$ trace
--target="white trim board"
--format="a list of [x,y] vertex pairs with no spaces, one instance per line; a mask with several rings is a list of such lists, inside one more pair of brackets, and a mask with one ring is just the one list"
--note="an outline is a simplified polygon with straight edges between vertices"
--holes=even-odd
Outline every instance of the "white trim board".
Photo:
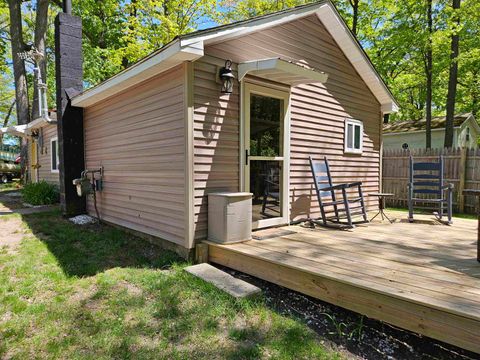
[[250,74],[262,78],[294,86],[302,84],[315,83],[325,83],[328,78],[327,74],[292,63],[288,61],[277,58],[272,58],[270,59],[256,60],[240,63],[238,66],[238,80],[241,81],[245,75]]
[[187,46],[183,46],[178,38],[173,42],[152,55],[102,83],[78,95],[72,99],[72,105],[78,107],[87,107],[95,104],[128,88],[187,61],[193,61],[203,56],[203,42],[196,42]]
[[[290,206],[289,202],[290,196],[290,186],[289,178],[290,170],[290,90],[279,90],[269,87],[268,84],[262,85],[242,81],[243,86],[242,97],[243,97],[242,106],[242,115],[241,132],[243,136],[242,146],[240,149],[240,158],[243,158],[241,165],[240,173],[242,185],[241,191],[245,191],[250,193],[250,161],[260,160],[267,161],[279,161],[282,165],[282,198],[281,202],[282,216],[273,218],[254,221],[252,224],[253,229],[263,228],[272,226],[288,224],[290,217]],[[253,156],[249,154],[248,165],[245,159],[245,153],[247,149],[250,153],[250,94],[255,94],[279,99],[283,101],[283,113],[282,140],[283,156],[275,157]]]
[[315,14],[327,29],[378,101],[384,114],[398,111],[398,105],[392,95],[355,38],[350,31],[330,0],[324,0],[316,3],[305,5],[233,24],[200,31],[180,37],[143,60],[95,87],[73,98],[71,105],[81,107],[88,107],[120,92],[138,83],[180,64],[185,61],[194,61],[204,55],[204,46],[217,43],[283,24]]

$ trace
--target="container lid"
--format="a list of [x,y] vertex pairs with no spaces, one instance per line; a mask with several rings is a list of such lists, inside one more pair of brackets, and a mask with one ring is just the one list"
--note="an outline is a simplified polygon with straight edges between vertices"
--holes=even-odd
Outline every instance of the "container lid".
[[208,196],[212,196],[229,197],[252,197],[253,195],[252,193],[246,192],[220,192],[218,193],[209,193]]

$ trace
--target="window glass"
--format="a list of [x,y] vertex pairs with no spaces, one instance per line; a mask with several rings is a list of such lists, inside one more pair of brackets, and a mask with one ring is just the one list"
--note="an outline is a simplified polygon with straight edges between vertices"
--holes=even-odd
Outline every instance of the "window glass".
[[348,153],[362,153],[363,147],[363,124],[361,121],[352,119],[345,119],[345,147],[344,151]]
[[353,126],[352,124],[348,124],[347,127],[347,148],[353,148]]
[[264,156],[269,157],[282,156],[282,136],[281,132],[283,100],[275,98],[252,94],[250,98],[250,156]]
[[356,149],[360,149],[361,129],[360,125],[355,125],[355,131],[354,144],[354,148]]
[[52,170],[58,170],[58,149],[57,140],[52,140],[51,145],[51,158]]

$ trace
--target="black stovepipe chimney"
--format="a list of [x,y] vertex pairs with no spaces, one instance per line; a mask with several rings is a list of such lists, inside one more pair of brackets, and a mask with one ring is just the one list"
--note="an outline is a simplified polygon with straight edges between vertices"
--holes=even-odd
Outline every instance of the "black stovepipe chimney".
[[72,14],[72,4],[71,0],[63,0],[63,12],[70,15]]
[[59,166],[60,198],[62,213],[67,216],[72,216],[85,213],[85,199],[77,196],[73,181],[80,176],[81,172],[85,169],[84,156],[83,121],[83,109],[72,106],[71,101],[72,97],[83,91],[83,67],[82,44],[82,23],[81,18],[72,15],[72,0],[63,0],[63,11],[58,14],[55,21],[55,41],[57,122],[59,157],[60,162]]

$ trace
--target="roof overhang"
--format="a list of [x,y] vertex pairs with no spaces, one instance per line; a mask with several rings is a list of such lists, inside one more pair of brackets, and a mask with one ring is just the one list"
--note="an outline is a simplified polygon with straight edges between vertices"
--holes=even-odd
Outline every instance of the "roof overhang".
[[305,5],[233,24],[205,30],[181,36],[172,42],[143,60],[95,87],[73,98],[72,105],[79,107],[88,107],[140,82],[152,77],[185,61],[193,61],[203,56],[204,52],[204,46],[240,37],[258,31],[283,24],[315,14],[323,24],[342,50],[362,79],[381,105],[381,110],[384,114],[398,111],[398,105],[366,54],[343,20],[333,4],[328,0]]
[[370,90],[377,99],[381,105],[381,110],[384,114],[396,112],[400,109],[391,93],[376,70],[368,57],[335,8],[331,3],[327,3],[321,5],[317,12],[317,16],[324,25],[327,30],[332,36]]
[[48,125],[53,125],[57,123],[58,122],[54,119],[48,119],[44,117],[40,117],[28,123],[26,128],[27,130],[27,132],[33,130],[42,128]]
[[6,127],[0,128],[1,134],[8,134],[13,136],[26,137],[31,136],[33,131],[44,127],[48,125],[53,125],[57,123],[55,119],[49,119],[42,117],[36,119],[25,125],[17,125]]
[[16,125],[14,126],[4,127],[0,129],[2,134],[8,134],[14,136],[24,137],[28,136],[26,134],[27,125]]
[[469,114],[469,115],[465,121],[464,121],[460,127],[463,129],[464,128],[470,123],[475,129],[477,133],[480,133],[480,127],[473,114]]
[[86,91],[72,99],[72,105],[78,107],[87,107],[95,104],[130,87],[178,65],[186,61],[193,61],[203,56],[203,44],[201,41],[192,43],[187,45],[182,45],[180,40],[177,39],[165,47],[102,83]]
[[[407,130],[391,132],[382,132],[382,136],[389,136],[400,135],[411,134],[420,133],[424,133],[427,131],[424,129],[422,130]],[[433,132],[445,131],[445,128],[435,128],[430,130]],[[461,127],[457,126],[453,128],[455,129],[459,129]]]
[[248,74],[285,84],[293,86],[311,83],[325,83],[328,78],[327,74],[287,61],[277,58],[273,58],[271,59],[255,60],[238,64],[238,79],[240,81]]

